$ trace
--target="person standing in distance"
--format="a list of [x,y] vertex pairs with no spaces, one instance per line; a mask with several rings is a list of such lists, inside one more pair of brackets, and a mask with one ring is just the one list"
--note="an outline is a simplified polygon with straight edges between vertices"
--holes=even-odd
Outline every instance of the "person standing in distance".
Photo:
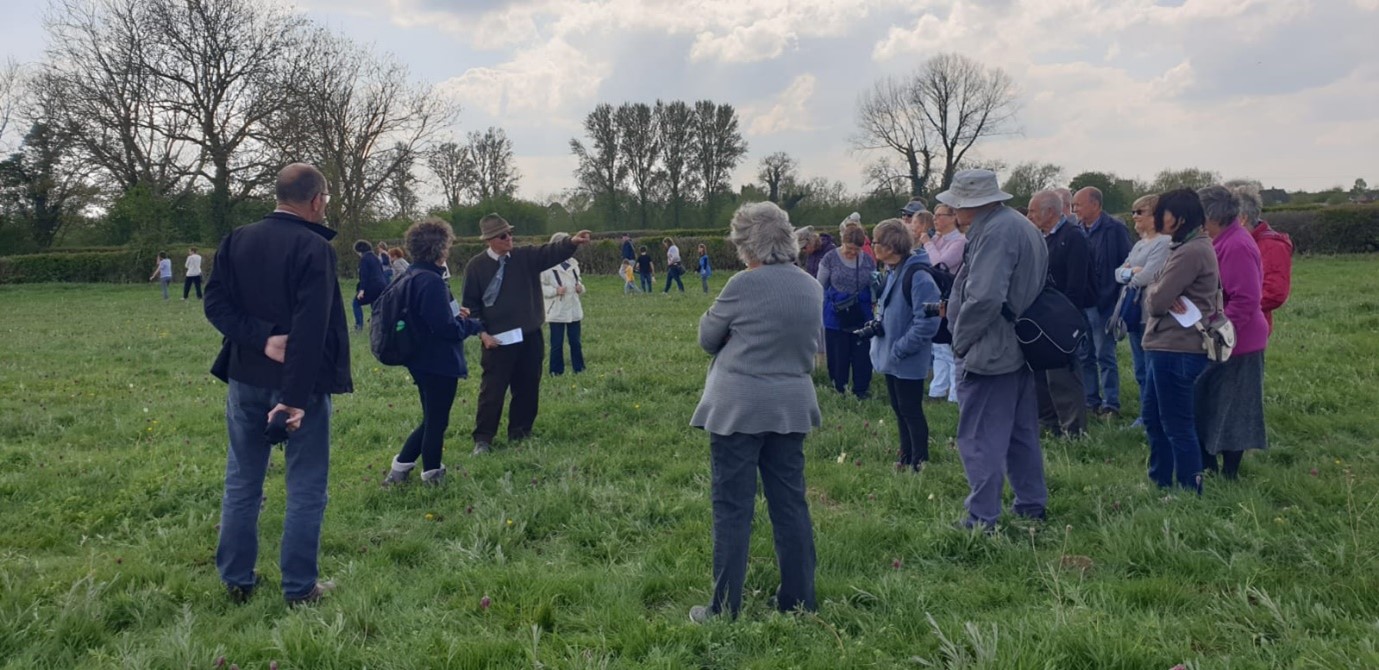
[[276,181],[276,209],[260,221],[231,231],[219,246],[204,298],[204,314],[225,338],[211,373],[229,384],[226,408],[229,443],[216,565],[233,601],[247,601],[257,585],[258,518],[271,447],[265,434],[272,416],[285,413],[288,436],[285,448],[287,502],[281,544],[282,594],[290,606],[315,602],[335,586],[331,581],[318,581],[318,556],[322,522],[326,505],[330,449],[331,395],[352,392],[349,335],[337,273],[337,255],[330,243],[336,232],[323,225],[330,194],[324,175],[312,165],[296,163],[283,168]]
[[483,324],[481,364],[483,369],[473,435],[475,455],[489,453],[502,415],[504,401],[510,387],[512,395],[508,418],[508,440],[523,440],[531,434],[538,411],[538,395],[545,353],[543,332],[544,310],[540,273],[572,257],[578,247],[589,242],[591,234],[586,229],[569,238],[537,247],[530,245],[514,248],[511,224],[494,212],[480,220],[481,238],[489,248],[470,259],[465,270],[462,305]]
[[197,299],[203,299],[202,280],[202,257],[198,252],[198,248],[194,246],[189,248],[189,252],[185,262],[185,276],[183,301],[187,300],[192,287],[195,286]]

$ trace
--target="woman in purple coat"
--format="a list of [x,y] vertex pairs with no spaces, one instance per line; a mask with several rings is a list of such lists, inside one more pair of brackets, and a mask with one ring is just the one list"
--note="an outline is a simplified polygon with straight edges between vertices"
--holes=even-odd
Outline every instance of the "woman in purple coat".
[[1251,235],[1238,221],[1240,204],[1237,196],[1222,186],[1212,185],[1198,191],[1206,217],[1205,229],[1210,238],[1218,261],[1224,312],[1236,331],[1236,345],[1228,361],[1210,364],[1197,381],[1195,389],[1197,431],[1202,448],[1205,471],[1220,472],[1226,479],[1235,479],[1245,450],[1267,448],[1263,403],[1264,353],[1268,343],[1269,327],[1261,307],[1263,275],[1260,252]]

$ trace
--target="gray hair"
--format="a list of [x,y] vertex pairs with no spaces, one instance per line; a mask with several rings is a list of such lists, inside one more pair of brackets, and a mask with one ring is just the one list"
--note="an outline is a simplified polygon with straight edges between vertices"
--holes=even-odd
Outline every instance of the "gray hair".
[[1240,214],[1240,200],[1232,191],[1220,185],[1210,185],[1199,189],[1197,193],[1202,205],[1206,221],[1215,223],[1224,226],[1234,223]]
[[812,226],[804,226],[795,231],[799,246],[802,249],[812,244],[820,241],[820,235],[814,231]]
[[873,230],[873,246],[882,246],[899,255],[906,255],[910,253],[915,242],[910,232],[899,218],[891,218],[878,223]]
[[734,213],[730,226],[729,241],[735,245],[739,259],[748,265],[759,263],[765,265],[792,263],[797,259],[800,247],[794,230],[785,211],[772,202],[745,203]]
[[848,226],[852,224],[861,225],[861,217],[859,212],[852,212],[839,224],[839,230],[840,236]]
[[555,232],[551,237],[549,241],[552,244],[560,242],[570,237],[569,233],[563,232]]
[[430,216],[423,220],[412,224],[405,233],[405,243],[408,254],[414,262],[437,264],[445,261],[446,248],[454,241],[454,235],[451,225],[440,217]]
[[1102,192],[1096,187],[1089,186],[1083,188],[1078,191],[1080,193],[1086,193],[1093,203],[1100,207],[1104,206],[1104,197]]
[[1073,196],[1072,191],[1068,188],[1059,188],[1054,190],[1060,199],[1062,210],[1070,210],[1072,203]]
[[1032,195],[1027,206],[1031,214],[1039,211],[1047,212],[1061,217],[1063,205],[1061,194],[1053,190],[1043,190]]
[[1261,195],[1262,185],[1258,180],[1237,179],[1226,182],[1222,185],[1231,190],[1239,200],[1240,217],[1247,226],[1253,228],[1258,224],[1262,211],[1262,199]]

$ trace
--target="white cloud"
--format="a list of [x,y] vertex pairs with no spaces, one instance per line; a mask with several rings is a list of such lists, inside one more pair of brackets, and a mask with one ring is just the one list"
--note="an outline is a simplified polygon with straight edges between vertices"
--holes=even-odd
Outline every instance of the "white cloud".
[[612,70],[609,63],[592,59],[588,54],[558,38],[538,47],[520,51],[512,60],[494,67],[476,67],[440,84],[440,90],[456,98],[465,108],[476,107],[495,117],[512,114],[521,115],[539,114],[578,104],[586,104],[595,100],[599,86]]
[[813,74],[804,74],[795,78],[777,97],[769,109],[759,112],[752,108],[744,108],[743,115],[748,122],[748,133],[755,135],[767,135],[785,131],[808,131],[813,129],[809,121],[808,105],[813,95],[817,80]]

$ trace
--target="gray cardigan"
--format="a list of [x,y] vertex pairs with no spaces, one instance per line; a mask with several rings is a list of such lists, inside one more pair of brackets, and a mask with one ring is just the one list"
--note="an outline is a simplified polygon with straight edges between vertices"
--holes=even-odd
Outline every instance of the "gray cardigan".
[[1018,371],[1025,362],[1011,322],[1002,317],[1002,305],[1008,305],[1013,313],[1020,314],[1031,305],[1044,286],[1048,270],[1048,250],[1042,235],[1026,218],[1007,206],[1001,205],[974,221],[969,230],[965,261],[955,280],[948,308],[955,355],[962,360],[965,371],[981,375],[999,375]]
[[714,358],[710,364],[702,396],[690,424],[717,435],[770,433],[806,433],[822,422],[811,374],[821,329],[822,288],[812,276],[793,264],[776,264],[741,272],[731,278],[699,323],[699,344]]

